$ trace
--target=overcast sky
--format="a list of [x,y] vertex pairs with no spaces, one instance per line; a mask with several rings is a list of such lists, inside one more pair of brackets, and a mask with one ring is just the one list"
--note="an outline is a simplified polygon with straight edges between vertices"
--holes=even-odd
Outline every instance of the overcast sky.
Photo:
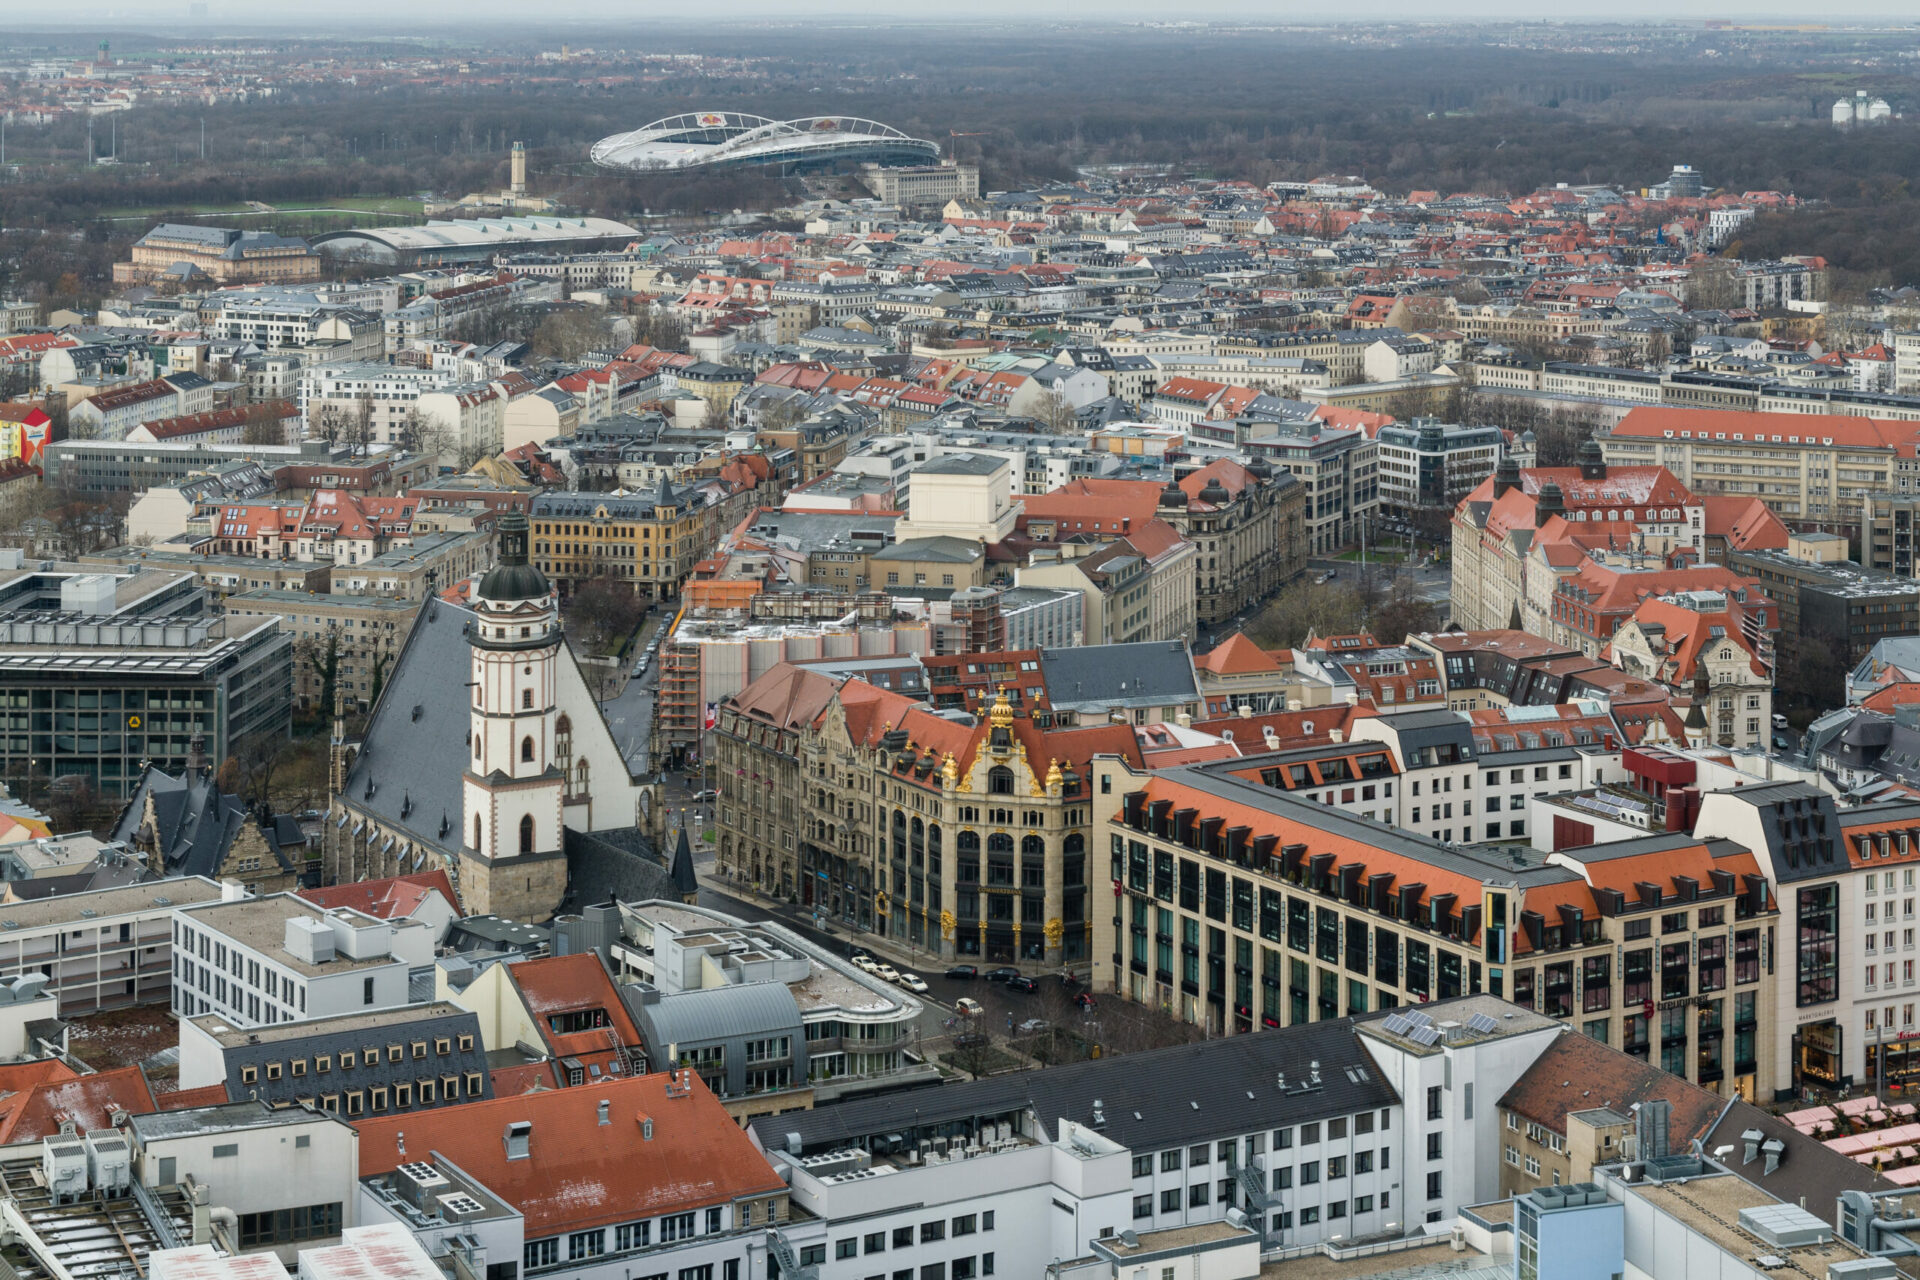
[[[319,31],[365,30],[370,27],[434,34],[480,21],[512,23],[522,34],[532,34],[529,17],[537,14],[541,29],[560,30],[582,25],[609,31],[677,21],[682,13],[699,19],[740,20],[866,19],[892,24],[915,21],[1019,19],[1065,22],[1232,19],[1312,23],[1345,14],[1339,7],[1292,5],[1264,0],[1066,0],[1036,9],[1030,0],[970,0],[951,6],[914,5],[892,0],[820,0],[816,3],[770,0],[705,0],[681,10],[652,6],[643,10],[631,0],[567,0],[551,6],[531,6],[524,0],[288,0],[207,0],[208,28],[232,31],[251,24]],[[1367,8],[1367,20],[1412,18],[1417,20],[1538,19],[1547,13],[1558,19],[1765,20],[1914,23],[1917,11],[1911,0],[1856,0],[1842,7],[1822,10],[1799,0],[1587,0],[1547,6],[1536,0],[1378,0]],[[97,22],[126,27],[187,29],[188,0],[70,0],[52,7],[39,0],[0,0],[0,19],[13,31],[32,28],[69,30]]]

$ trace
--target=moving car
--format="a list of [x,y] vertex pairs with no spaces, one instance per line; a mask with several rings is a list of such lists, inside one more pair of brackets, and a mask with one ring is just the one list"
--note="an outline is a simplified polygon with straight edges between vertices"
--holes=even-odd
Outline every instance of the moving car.
[[1086,1011],[1091,1011],[1097,1008],[1097,1001],[1091,992],[1082,992],[1075,996],[1073,1002],[1076,1007]]
[[955,1009],[958,1014],[968,1017],[978,1017],[984,1013],[984,1007],[977,1001],[968,997],[963,997],[955,1002]]
[[978,976],[977,966],[967,964],[951,966],[944,975],[949,979],[972,980]]
[[1031,1018],[1020,1023],[1017,1029],[1019,1034],[1026,1035],[1038,1034],[1049,1029],[1049,1023],[1043,1018]]
[[927,983],[917,975],[910,973],[903,973],[898,975],[897,982],[904,988],[917,994],[926,994],[929,990]]
[[1016,974],[1006,980],[1009,990],[1020,991],[1026,993],[1034,993],[1037,989],[1037,985],[1031,977]]
[[691,802],[697,804],[713,802],[717,800],[718,791],[707,789],[695,793],[691,798]]
[[991,982],[1003,982],[1019,975],[1017,969],[1011,967],[1003,966],[987,971],[984,975],[985,980]]

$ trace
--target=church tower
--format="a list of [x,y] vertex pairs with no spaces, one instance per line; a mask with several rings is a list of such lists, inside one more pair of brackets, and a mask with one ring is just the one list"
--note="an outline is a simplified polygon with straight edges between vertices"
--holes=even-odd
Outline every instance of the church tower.
[[510,512],[499,521],[499,562],[473,587],[471,604],[476,617],[469,630],[470,714],[460,847],[461,896],[468,911],[542,922],[558,911],[567,883],[562,812],[565,778],[554,762],[561,636],[555,592],[528,558],[529,523],[524,513]]

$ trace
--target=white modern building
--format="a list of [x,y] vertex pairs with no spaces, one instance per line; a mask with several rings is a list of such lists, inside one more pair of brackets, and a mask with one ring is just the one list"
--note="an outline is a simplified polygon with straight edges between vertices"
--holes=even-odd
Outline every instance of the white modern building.
[[255,1026],[390,1008],[408,1003],[409,968],[432,965],[433,938],[426,922],[381,920],[344,907],[327,911],[291,893],[245,898],[233,884],[225,901],[177,911],[173,924],[173,1009],[182,1018],[215,1012],[235,1026]]

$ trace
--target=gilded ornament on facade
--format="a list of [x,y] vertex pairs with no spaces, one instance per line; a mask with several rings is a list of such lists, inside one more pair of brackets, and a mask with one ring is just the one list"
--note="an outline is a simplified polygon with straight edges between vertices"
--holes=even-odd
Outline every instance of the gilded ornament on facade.
[[1061,946],[1064,935],[1064,926],[1062,920],[1056,917],[1048,919],[1044,926],[1044,932],[1049,948],[1057,949]]
[[954,937],[957,923],[955,915],[949,910],[942,910],[940,917],[940,926],[943,939],[950,940]]

